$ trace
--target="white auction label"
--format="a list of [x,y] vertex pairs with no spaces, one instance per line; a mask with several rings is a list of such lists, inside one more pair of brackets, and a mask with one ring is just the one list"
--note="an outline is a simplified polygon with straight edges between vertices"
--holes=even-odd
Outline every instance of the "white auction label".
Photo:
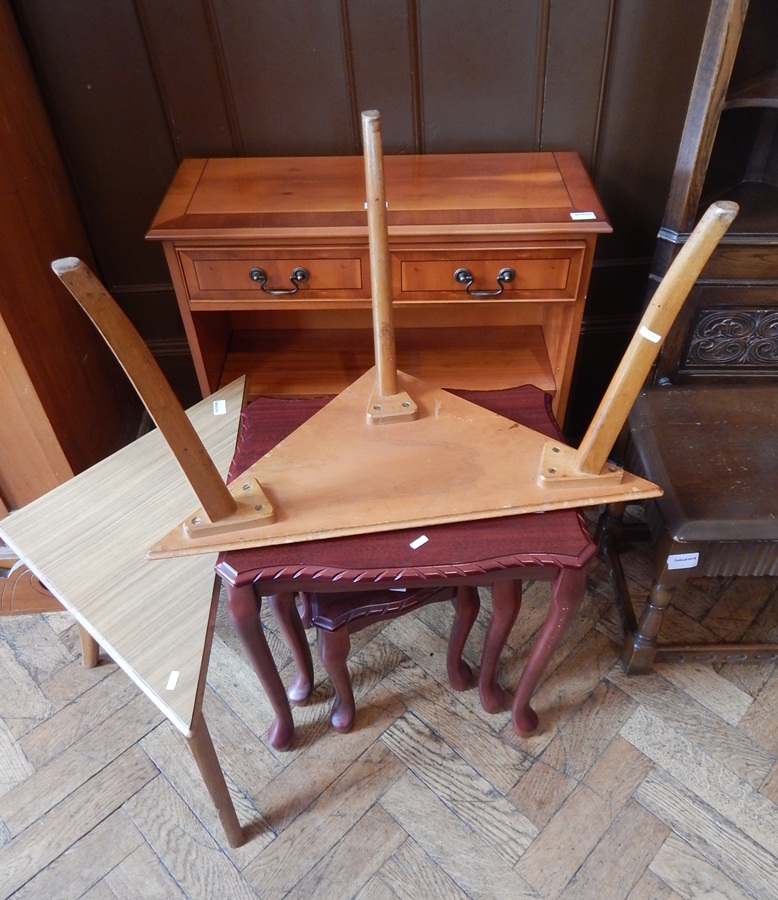
[[699,558],[699,552],[693,552],[695,553],[677,554],[669,555],[667,559],[667,568],[671,570],[695,568],[698,564]]

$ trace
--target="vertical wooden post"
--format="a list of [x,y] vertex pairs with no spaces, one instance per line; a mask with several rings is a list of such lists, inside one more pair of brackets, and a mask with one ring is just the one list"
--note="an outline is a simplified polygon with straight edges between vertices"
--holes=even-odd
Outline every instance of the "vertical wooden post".
[[387,214],[380,118],[378,111],[362,112],[362,132],[363,136],[371,282],[373,323],[376,373],[376,385],[367,410],[367,417],[369,422],[392,421],[406,421],[416,418],[418,411],[416,405],[406,392],[400,390],[397,374],[395,336],[393,317],[391,271],[388,238]]

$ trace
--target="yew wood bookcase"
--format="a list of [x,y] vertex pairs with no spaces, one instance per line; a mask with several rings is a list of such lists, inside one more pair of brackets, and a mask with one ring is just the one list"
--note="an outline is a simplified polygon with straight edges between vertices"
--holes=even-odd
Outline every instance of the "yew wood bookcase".
[[[553,395],[556,419],[563,420],[597,235],[612,230],[584,167],[575,153],[395,155],[385,159],[386,187],[398,368],[426,381],[450,388],[480,390],[533,384]],[[249,397],[338,394],[373,365],[369,259],[363,157],[342,157],[186,159],[182,162],[146,237],[162,241],[203,395],[247,373]]]

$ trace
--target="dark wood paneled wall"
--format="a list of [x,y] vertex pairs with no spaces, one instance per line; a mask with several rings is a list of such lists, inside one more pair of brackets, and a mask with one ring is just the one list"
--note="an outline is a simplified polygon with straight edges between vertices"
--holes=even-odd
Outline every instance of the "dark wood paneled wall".
[[507,151],[574,149],[580,153],[593,175],[616,231],[599,246],[574,387],[569,432],[582,430],[641,310],[648,267],[664,206],[710,0],[375,0],[11,0],[38,76],[53,124],[71,173],[102,275],[174,378],[183,393],[190,390],[185,345],[161,250],[144,242],[144,234],[179,161],[186,156],[359,154],[359,110],[375,107],[382,112],[385,148],[390,153]]

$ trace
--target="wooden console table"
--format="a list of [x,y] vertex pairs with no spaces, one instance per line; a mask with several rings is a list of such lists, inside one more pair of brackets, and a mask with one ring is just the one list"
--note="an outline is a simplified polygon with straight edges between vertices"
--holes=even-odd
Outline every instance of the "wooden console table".
[[[563,419],[597,234],[610,232],[610,225],[577,154],[567,153],[390,156],[385,159],[389,233],[399,368],[428,382],[461,389],[496,389],[531,383],[553,395],[555,416]],[[369,261],[363,159],[345,157],[190,159],[183,161],[146,237],[162,240],[203,395],[210,393],[239,375],[248,374],[250,395],[302,396],[340,393],[373,364]]]

